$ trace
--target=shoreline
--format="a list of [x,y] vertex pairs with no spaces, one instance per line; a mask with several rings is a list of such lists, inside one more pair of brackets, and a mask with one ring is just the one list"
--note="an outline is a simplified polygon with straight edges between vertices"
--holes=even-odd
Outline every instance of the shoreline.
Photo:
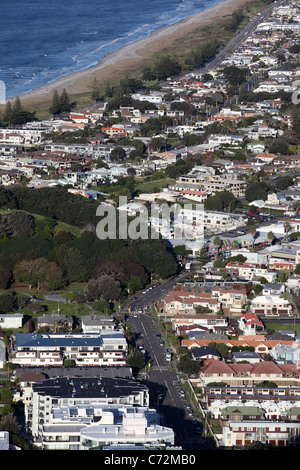
[[143,62],[150,60],[154,53],[161,51],[173,45],[177,41],[191,33],[195,30],[205,26],[214,21],[219,21],[221,18],[229,15],[234,11],[248,3],[252,0],[221,0],[220,2],[196,14],[183,19],[172,25],[154,31],[148,36],[128,44],[117,50],[108,54],[104,57],[96,64],[77,72],[73,72],[32,90],[8,99],[6,101],[13,101],[17,96],[21,99],[23,103],[34,107],[44,102],[48,102],[52,97],[54,90],[60,92],[65,88],[70,96],[83,94],[91,92],[95,77],[100,86],[105,84],[118,76],[123,75],[133,67],[136,67]]

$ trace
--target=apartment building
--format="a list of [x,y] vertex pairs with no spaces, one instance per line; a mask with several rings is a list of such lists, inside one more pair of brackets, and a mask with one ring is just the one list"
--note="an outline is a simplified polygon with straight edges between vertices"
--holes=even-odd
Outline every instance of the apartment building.
[[198,315],[179,315],[175,316],[172,320],[172,328],[178,335],[180,332],[180,328],[184,326],[186,327],[197,326],[204,328],[210,332],[214,332],[219,329],[223,329],[228,327],[228,319],[218,315],[206,314],[202,314]]
[[260,316],[263,315],[267,317],[279,317],[283,315],[292,316],[293,312],[292,306],[289,301],[279,296],[271,295],[262,295],[254,298],[251,302],[250,308],[250,312]]
[[246,293],[239,289],[223,289],[217,288],[212,290],[212,297],[216,299],[220,302],[222,309],[228,309],[232,313],[241,313],[242,307],[247,301],[247,297]]
[[[216,403],[216,401],[228,404],[233,402],[237,402],[240,404],[246,403],[250,400],[251,402],[264,403],[264,407],[268,403],[273,405],[279,405],[281,410],[286,407],[286,404],[293,404],[293,406],[299,406],[300,402],[300,388],[298,387],[285,386],[275,387],[269,387],[268,385],[248,386],[230,386],[220,383],[220,385],[208,385],[203,388],[204,401],[207,407],[210,407],[212,403]],[[272,419],[276,419],[278,416],[271,413],[266,418]]]
[[[125,411],[123,406],[121,417],[119,420],[114,419],[113,413],[107,413],[99,423],[92,424],[81,429],[80,436],[80,450],[89,450],[93,448],[106,448],[112,445],[116,450],[119,445],[130,445],[147,447],[148,446],[152,449],[165,449],[174,445],[174,429],[159,425],[158,413],[152,410],[152,418],[149,410],[140,409],[136,408],[132,409],[125,409]],[[152,419],[156,417],[156,422]]]
[[66,359],[70,359],[75,361],[76,365],[85,366],[121,366],[126,365],[127,343],[122,331],[102,331],[101,334],[58,334],[16,333],[15,337],[11,345],[11,362],[23,366],[53,366],[62,366]]
[[220,310],[220,302],[216,299],[213,298],[211,293],[206,293],[204,292],[198,293],[178,291],[169,291],[167,295],[161,300],[162,312],[161,314],[164,316],[174,317],[178,315],[195,315],[197,306],[201,306],[210,310],[211,312],[216,313]]
[[242,197],[244,196],[247,185],[245,181],[236,179],[231,175],[228,175],[228,178],[223,175],[207,175],[194,174],[190,175],[181,176],[176,182],[176,186],[182,190],[187,189],[193,189],[200,190],[211,193],[213,196],[218,192],[225,191],[225,190],[230,192],[236,197]]
[[204,230],[215,229],[219,231],[225,231],[244,226],[246,224],[246,220],[243,216],[235,215],[228,213],[209,211],[205,211],[202,205],[194,207],[185,207],[181,209],[175,214],[174,221],[174,226],[178,231],[182,230],[183,232],[195,234],[201,234]]
[[254,263],[240,262],[228,262],[225,268],[226,272],[227,272],[233,276],[237,276],[238,278],[243,279],[250,281],[256,277],[260,277],[262,276],[273,282],[277,276],[277,273],[271,272],[263,265],[258,264]]
[[[25,409],[26,424],[36,443],[45,447],[45,441],[55,443],[57,441],[57,450],[64,443],[71,451],[70,446],[78,444],[81,427],[96,422],[100,419],[103,408],[113,407],[117,408],[127,405],[134,407],[149,407],[149,391],[146,386],[131,379],[101,377],[76,377],[68,378],[64,377],[44,380],[32,384],[32,396],[30,404]],[[67,425],[62,436],[62,424]],[[56,429],[49,430],[49,427],[58,425]],[[56,436],[53,442],[53,435]]]
[[299,387],[300,383],[299,372],[296,365],[276,364],[271,361],[263,361],[253,364],[245,363],[229,364],[222,361],[213,361],[212,363],[203,367],[199,375],[197,382],[198,386],[205,386],[211,382],[222,382],[234,387],[241,386],[257,386],[265,382],[273,382],[280,386],[285,386],[289,385],[293,387]]

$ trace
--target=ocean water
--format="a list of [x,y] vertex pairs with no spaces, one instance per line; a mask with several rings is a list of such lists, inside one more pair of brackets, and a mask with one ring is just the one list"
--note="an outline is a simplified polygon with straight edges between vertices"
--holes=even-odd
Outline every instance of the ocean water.
[[148,36],[155,30],[171,25],[183,19],[206,9],[216,4],[219,0],[68,0],[1,0],[0,13],[1,24],[0,33],[0,78],[5,84],[7,98],[23,94],[71,73],[85,69],[95,64],[105,56],[132,42]]

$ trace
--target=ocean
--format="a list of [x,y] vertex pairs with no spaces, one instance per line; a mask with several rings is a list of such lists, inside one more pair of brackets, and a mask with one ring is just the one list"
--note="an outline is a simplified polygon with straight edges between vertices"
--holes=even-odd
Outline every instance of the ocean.
[[109,53],[113,52],[130,43],[149,36],[155,30],[169,26],[187,17],[200,12],[216,4],[218,0],[88,0],[1,0],[0,59],[0,79],[5,83],[7,99],[18,96],[69,74],[83,70],[95,64]]

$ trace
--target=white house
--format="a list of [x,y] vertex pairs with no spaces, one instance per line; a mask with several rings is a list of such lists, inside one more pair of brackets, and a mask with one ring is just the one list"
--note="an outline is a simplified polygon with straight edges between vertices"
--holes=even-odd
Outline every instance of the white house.
[[5,329],[11,329],[20,328],[22,327],[23,319],[23,314],[19,313],[13,313],[11,314],[1,314],[0,317],[0,328]]

